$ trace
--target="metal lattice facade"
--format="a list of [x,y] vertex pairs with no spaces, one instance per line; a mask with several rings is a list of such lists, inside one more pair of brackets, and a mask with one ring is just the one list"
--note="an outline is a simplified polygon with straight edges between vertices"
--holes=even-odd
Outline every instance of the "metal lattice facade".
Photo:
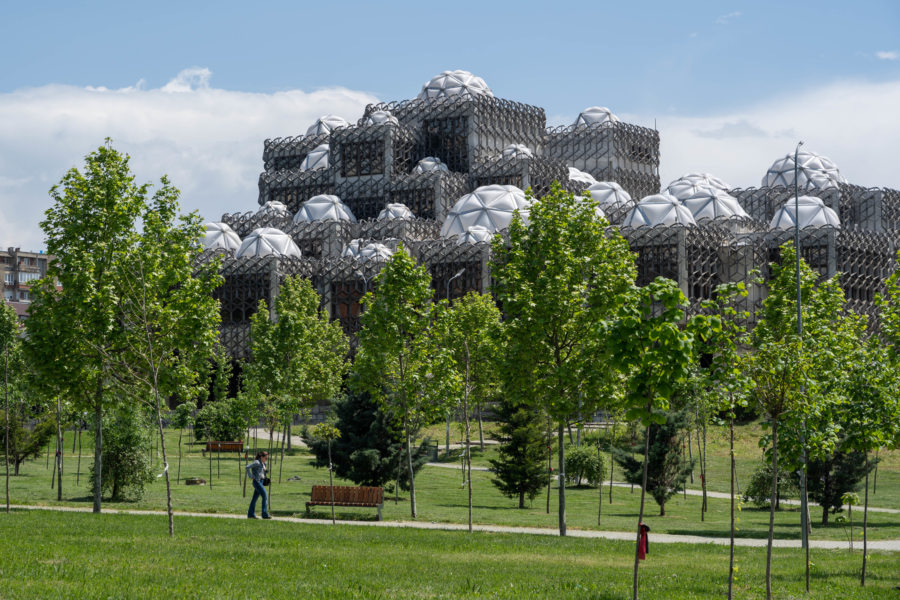
[[[275,256],[236,258],[233,250],[225,250],[222,270],[225,282],[216,293],[222,312],[222,339],[234,357],[246,357],[249,343],[249,320],[262,299],[271,305],[285,276],[298,275],[309,279],[322,296],[322,304],[353,338],[359,329],[360,303],[389,254],[401,244],[431,273],[435,299],[457,298],[472,290],[490,290],[490,245],[477,236],[441,237],[441,227],[457,200],[479,187],[496,184],[528,189],[539,199],[555,181],[576,195],[586,193],[591,175],[597,182],[615,182],[636,201],[660,192],[658,131],[622,122],[603,107],[586,108],[574,125],[548,128],[544,109],[495,97],[483,80],[459,71],[434,78],[416,99],[371,105],[353,126],[330,116],[327,127],[314,127],[311,134],[265,140],[263,154],[264,169],[259,178],[259,212],[225,214],[221,220],[243,239],[259,228],[275,228],[289,235],[303,258]],[[774,216],[793,195],[793,186],[782,187],[792,173],[783,169],[776,186],[728,190],[748,215],[714,220],[704,218],[691,225],[620,227],[636,255],[639,285],[661,276],[676,280],[696,311],[721,282],[749,281],[754,270],[766,279],[769,261],[779,260],[779,246],[793,239],[793,231],[770,228]],[[828,165],[827,186],[809,186],[802,194],[817,197],[840,218],[840,227],[805,228],[801,233],[801,254],[823,277],[839,273],[850,307],[876,320],[875,298],[892,270],[900,239],[900,191],[845,184],[833,163],[814,154],[803,166]],[[356,219],[310,221],[292,218],[312,197],[334,194]],[[603,206],[611,226],[622,226],[633,204]],[[765,287],[751,285],[745,308],[753,313],[765,297]],[[402,204],[401,218],[386,208],[389,204]],[[817,174],[810,169],[807,178],[818,183]],[[571,177],[571,167],[582,172]]]

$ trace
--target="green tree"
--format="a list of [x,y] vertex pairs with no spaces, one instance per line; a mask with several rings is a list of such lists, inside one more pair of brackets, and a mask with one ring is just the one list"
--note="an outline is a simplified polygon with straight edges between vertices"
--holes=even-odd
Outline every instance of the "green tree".
[[331,446],[333,442],[341,437],[340,431],[335,427],[327,423],[320,423],[314,427],[312,434],[314,437],[326,441],[328,462],[327,466],[329,473],[329,484],[331,495],[331,505],[332,521],[335,525],[334,491],[333,480],[333,466],[331,460]]
[[153,480],[149,455],[150,445],[150,430],[146,415],[142,414],[141,407],[135,403],[123,403],[104,416],[105,447],[103,465],[103,491],[107,492],[110,500],[139,500],[143,495],[145,486]]
[[[749,340],[745,324],[749,319],[749,313],[738,308],[739,304],[748,294],[745,283],[739,282],[722,284],[716,287],[714,299],[702,303],[702,312],[691,320],[690,327],[695,336],[696,354],[708,356],[708,362],[700,370],[703,379],[701,386],[709,390],[712,397],[711,408],[725,415],[728,421],[729,433],[730,477],[730,549],[728,587],[728,599],[733,598],[735,518],[735,491],[736,469],[734,447],[734,423],[738,409],[746,406],[748,393],[751,383],[745,372],[745,361],[741,351],[746,351]],[[706,504],[706,481],[704,476],[703,482],[704,508]]]
[[571,450],[567,453],[566,460],[566,479],[567,483],[572,483],[577,486],[581,486],[583,481],[590,486],[599,485],[602,479],[603,463],[601,456],[595,449],[587,445],[582,445]]
[[[10,414],[4,411],[4,419],[7,423],[7,433],[4,437],[4,446],[6,447],[7,469],[12,462],[14,476],[18,476],[21,464],[31,458],[38,458],[56,432],[56,421],[45,414],[35,415],[21,403],[16,403],[10,405]],[[39,417],[37,421],[32,427],[29,423],[35,420],[35,416]]]
[[413,462],[413,441],[421,426],[430,423],[445,412],[448,402],[458,397],[459,378],[450,351],[440,345],[447,335],[440,330],[438,315],[441,306],[433,304],[429,273],[400,246],[375,279],[376,291],[367,293],[363,300],[365,311],[361,318],[362,326],[355,366],[357,391],[370,393],[389,415],[400,423],[404,432],[409,476],[411,514],[413,518],[417,516]]
[[630,421],[638,420],[645,428],[645,444],[642,470],[641,499],[637,531],[633,575],[633,599],[637,600],[639,559],[638,554],[647,487],[647,477],[651,423],[662,424],[667,420],[663,411],[668,410],[670,399],[677,386],[688,374],[693,358],[692,335],[680,327],[687,301],[675,282],[658,277],[646,286],[637,290],[637,301],[623,305],[618,318],[607,329],[605,337],[608,341],[611,360],[621,371],[628,374],[625,396],[626,418]]
[[[683,489],[692,465],[682,460],[681,451],[684,436],[689,423],[686,412],[670,412],[664,414],[665,422],[661,424],[651,423],[645,434],[649,436],[649,443],[639,444],[632,450],[614,449],[613,457],[622,468],[624,477],[627,482],[637,485],[643,485],[645,489],[654,499],[660,508],[660,516],[665,516],[665,504],[674,495]],[[646,458],[642,455],[645,448],[649,449]],[[632,453],[640,455],[640,460],[633,457]],[[646,463],[646,478],[644,472],[644,463]]]
[[[10,512],[9,479],[10,437],[10,411],[9,388],[10,362],[10,348],[15,344],[18,337],[20,327],[17,315],[12,307],[4,301],[0,310],[0,345],[3,349],[4,357],[4,395],[5,447],[4,454],[5,464],[6,512]],[[16,462],[16,474],[18,474],[19,462]]]
[[219,304],[212,294],[221,283],[217,261],[197,261],[201,252],[202,222],[198,214],[179,215],[178,192],[163,176],[160,187],[141,215],[141,231],[132,233],[132,242],[112,272],[119,295],[116,311],[118,322],[125,330],[123,351],[107,357],[116,376],[131,383],[138,398],[146,398],[154,417],[159,436],[166,486],[169,534],[174,536],[174,518],[168,460],[162,419],[163,403],[168,397],[194,398],[203,389],[205,381],[201,376],[206,370],[218,339]]
[[755,395],[769,419],[770,433],[761,439],[760,446],[771,446],[768,453],[772,464],[772,492],[766,576],[767,598],[771,598],[771,556],[779,463],[779,443],[783,443],[784,458],[790,469],[804,468],[807,456],[813,459],[825,456],[832,451],[838,439],[839,425],[833,417],[839,405],[846,397],[846,364],[857,345],[865,323],[861,318],[845,310],[844,298],[836,277],[820,282],[820,276],[800,260],[800,283],[803,335],[798,334],[796,252],[790,244],[781,247],[782,264],[772,263],[767,297],[758,315],[759,319],[751,337],[755,351],[750,364],[750,374],[756,386]]
[[[408,468],[402,465],[406,452],[403,430],[380,407],[378,403],[367,392],[347,394],[332,404],[335,418],[335,426],[341,433],[341,437],[332,442],[332,463],[337,476],[364,486],[383,486],[395,478],[400,489],[408,489]],[[310,435],[304,435],[304,441],[315,457],[315,466],[322,467],[327,465],[327,440],[316,438]],[[416,474],[428,461],[428,447],[423,443],[413,451],[413,469]]]
[[178,467],[176,478],[176,482],[180,482],[180,475],[183,444],[182,446],[183,431],[192,425],[194,420],[194,414],[196,410],[196,404],[192,401],[187,401],[178,405],[172,412],[172,418],[171,425],[179,429],[178,450],[179,448]]
[[137,221],[145,213],[148,185],[136,185],[129,167],[129,159],[112,148],[108,143],[86,157],[83,173],[74,167],[49,191],[54,203],[46,212],[41,226],[46,236],[48,252],[56,257],[45,275],[33,288],[34,299],[26,325],[28,361],[36,371],[37,379],[48,397],[63,395],[72,400],[76,409],[90,411],[94,422],[94,459],[93,510],[100,513],[103,442],[102,421],[104,411],[127,395],[112,393],[112,386],[120,384],[112,368],[123,348],[125,331],[120,321],[118,306],[121,296],[116,272],[122,259],[132,250]]
[[[263,403],[272,433],[276,424],[283,424],[285,428],[294,415],[304,409],[309,409],[317,402],[333,399],[338,395],[348,364],[349,343],[338,321],[330,321],[327,314],[321,307],[321,298],[308,280],[297,277],[289,277],[284,280],[271,311],[265,301],[260,301],[259,309],[251,318],[251,358],[244,367],[243,375],[244,393],[247,397]],[[285,449],[282,444],[282,463]]]
[[847,448],[844,444],[839,444],[834,450],[823,457],[809,461],[807,477],[807,489],[810,498],[822,507],[822,526],[828,526],[829,514],[839,512],[843,506],[843,495],[857,491],[862,487],[862,481],[875,466],[871,463],[867,463],[865,453]]
[[472,532],[472,493],[471,460],[470,411],[472,404],[480,406],[496,394],[498,383],[498,364],[502,346],[502,328],[499,310],[490,295],[471,292],[453,304],[447,314],[449,320],[446,344],[451,350],[462,382],[462,402],[465,432],[465,455],[467,472],[466,479],[468,490],[468,531]]
[[[576,198],[555,184],[551,192],[532,205],[528,223],[517,217],[510,225],[508,246],[499,238],[494,241],[494,264],[495,290],[506,316],[507,344],[506,359],[502,371],[504,393],[535,404],[556,421],[559,446],[559,470],[564,479],[565,465],[564,430],[570,420],[597,408],[614,378],[614,370],[597,363],[605,348],[602,323],[614,316],[632,292],[635,275],[634,256],[617,230],[607,231],[607,221],[597,215],[595,202]],[[566,534],[565,485],[559,485],[559,535]]]
[[[865,482],[863,528],[863,556],[860,583],[865,586],[867,559],[867,522],[870,461],[870,452],[883,447],[896,447],[900,438],[900,404],[896,392],[900,383],[900,376],[895,349],[876,337],[858,348],[859,353],[847,363],[849,401],[841,409],[847,448],[860,452],[864,455]],[[892,304],[882,305],[884,322],[888,323],[897,317],[891,312],[897,310],[897,273],[889,281],[888,288]]]
[[550,480],[550,474],[546,465],[548,458],[547,440],[544,429],[544,416],[536,407],[512,401],[505,396],[496,406],[499,429],[498,441],[500,442],[497,459],[490,459],[491,469],[495,476],[491,481],[503,494],[510,498],[519,498],[519,508],[525,508],[525,499],[532,500]]

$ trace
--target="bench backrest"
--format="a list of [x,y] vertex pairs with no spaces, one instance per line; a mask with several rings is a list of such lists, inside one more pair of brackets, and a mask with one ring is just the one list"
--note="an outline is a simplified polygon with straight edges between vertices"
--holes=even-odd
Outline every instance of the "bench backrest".
[[[354,503],[378,505],[383,503],[383,487],[350,486],[334,486],[334,503]],[[315,503],[331,503],[331,487],[322,485],[313,485],[312,490],[311,501]]]

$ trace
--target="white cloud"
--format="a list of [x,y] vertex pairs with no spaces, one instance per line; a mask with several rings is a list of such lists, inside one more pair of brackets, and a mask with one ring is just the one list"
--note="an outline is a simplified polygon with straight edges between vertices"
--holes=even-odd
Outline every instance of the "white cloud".
[[735,11],[733,12],[720,16],[714,21],[718,25],[725,25],[738,18],[743,14],[739,11]]
[[900,60],[900,54],[896,51],[877,51],[875,54],[876,58],[883,60]]
[[111,137],[116,148],[131,155],[131,165],[139,182],[156,181],[165,173],[182,192],[182,209],[199,211],[206,219],[217,219],[225,212],[253,210],[257,205],[257,180],[262,168],[263,139],[303,133],[314,120],[323,114],[337,114],[355,123],[367,103],[378,101],[371,94],[342,88],[331,88],[308,92],[294,90],[265,94],[221,90],[210,85],[211,72],[204,68],[185,69],[160,89],[145,89],[143,82],[123,89],[50,85],[0,94],[0,222],[0,249],[12,245],[30,249],[44,248],[43,237],[38,225],[51,202],[46,192],[73,166],[82,167],[83,157],[101,145],[105,137]]
[[[157,181],[164,172],[182,192],[182,207],[199,211],[207,219],[218,219],[222,213],[255,210],[264,138],[301,134],[316,117],[333,113],[355,122],[366,104],[377,100],[367,93],[337,87],[307,93],[299,90],[262,94],[227,91],[211,86],[207,69],[188,69],[160,89],[146,89],[140,84],[117,90],[51,85],[0,94],[0,248],[13,245],[34,250],[44,248],[38,224],[50,203],[47,192],[71,166],[81,166],[84,157],[111,136],[117,148],[130,154],[138,182]],[[900,137],[900,81],[876,84],[850,81],[830,85],[720,114],[693,116],[664,115],[657,120],[661,138],[661,179],[665,184],[688,171],[709,171],[737,187],[757,186],[770,163],[791,151],[799,139],[804,140],[806,148],[832,158],[852,184],[900,188],[900,171],[896,166],[896,144]],[[653,126],[652,116],[618,113],[624,121]],[[547,119],[553,124],[570,124],[575,116],[559,113]]]
[[[660,174],[663,185],[687,172],[702,171],[713,173],[736,187],[758,186],[768,167],[777,159],[793,151],[797,141],[803,140],[805,149],[827,156],[836,162],[844,176],[852,183],[865,186],[900,188],[900,172],[896,165],[896,148],[900,135],[900,81],[883,83],[841,82],[715,116],[663,116],[657,120],[661,138],[661,159]],[[624,120],[633,119],[638,122],[646,122],[646,118],[621,115]]]

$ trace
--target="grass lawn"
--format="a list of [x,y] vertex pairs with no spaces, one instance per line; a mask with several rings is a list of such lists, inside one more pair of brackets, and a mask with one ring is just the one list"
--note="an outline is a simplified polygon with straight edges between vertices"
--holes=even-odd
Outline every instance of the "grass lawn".
[[[243,514],[250,498],[244,497],[239,478],[245,463],[233,455],[209,462],[195,445],[182,461],[181,477],[197,476],[208,479],[212,467],[212,486],[173,485],[174,508],[184,511]],[[546,491],[542,492],[527,509],[517,510],[515,501],[502,496],[490,482],[491,473],[473,472],[474,517],[475,523],[553,528],[557,526],[557,490],[553,488],[550,499],[550,513],[546,513]],[[572,528],[631,531],[635,524],[639,501],[639,489],[614,488],[612,506],[604,489],[602,519],[597,525],[597,488],[570,488],[567,492],[567,523]],[[700,497],[678,495],[667,504],[665,517],[659,517],[657,505],[649,498],[646,520],[654,532],[728,537],[728,499],[710,499],[706,521],[700,522]],[[467,518],[467,494],[459,470],[426,466],[416,480],[419,520],[440,522],[465,523]],[[295,455],[286,457],[283,466],[276,462],[273,469],[272,514],[286,516],[303,515],[312,484],[328,484],[327,470],[312,468],[307,451],[296,451]],[[22,474],[11,481],[12,503],[56,505],[56,490],[50,490],[51,472],[44,457],[24,464]],[[81,465],[80,485],[76,485],[76,457],[71,454],[71,438],[66,439],[62,505],[87,506],[92,501],[87,469],[91,459],[86,436]],[[764,538],[767,532],[768,511],[744,507],[739,514],[738,536]],[[161,477],[149,485],[140,501],[108,503],[112,508],[165,509],[165,487]],[[869,532],[870,539],[900,539],[900,515],[871,512]],[[799,539],[799,510],[792,507],[776,513],[776,538]],[[818,526],[819,509],[813,507],[813,539],[845,540],[847,533],[843,526],[834,522],[826,528]],[[879,475],[880,493],[872,500],[872,505],[885,505],[882,501],[900,490],[885,474],[897,475],[884,464]],[[408,494],[403,494],[398,504],[390,500],[385,503],[384,518],[388,520],[409,520]],[[177,432],[167,432],[171,476],[177,475]],[[337,511],[342,518],[375,519],[375,509],[346,509]],[[325,518],[331,512],[325,507],[318,507],[313,514]],[[861,512],[853,511],[856,523],[861,523]],[[278,483],[279,470],[283,470],[282,481]]]
[[[199,518],[178,518],[175,539],[168,540],[165,517],[16,511],[10,515],[0,514],[0,595],[4,598],[260,598],[483,598],[626,599],[631,597],[632,543],[545,536],[449,532]],[[900,598],[900,571],[897,554],[871,553],[866,588],[857,585],[861,554],[842,551],[812,551],[812,595],[803,592],[803,560],[798,550],[774,550],[773,585],[776,598],[869,599]],[[726,592],[728,548],[704,545],[656,544],[641,568],[641,598],[722,598]],[[765,550],[738,547],[735,597],[745,599],[764,598]]]

